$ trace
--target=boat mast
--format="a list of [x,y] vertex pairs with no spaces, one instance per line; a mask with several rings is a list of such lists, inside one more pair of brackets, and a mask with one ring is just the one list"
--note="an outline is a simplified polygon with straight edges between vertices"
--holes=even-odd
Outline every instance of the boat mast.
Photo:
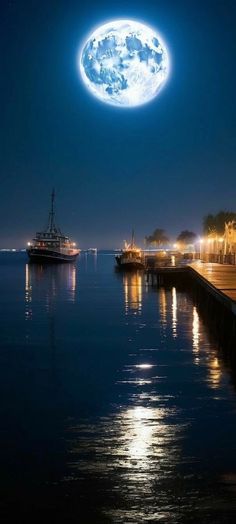
[[55,222],[54,218],[55,219],[54,203],[55,197],[55,192],[54,187],[51,194],[51,209],[49,213],[49,216],[48,229],[50,233],[54,232],[56,229]]
[[134,229],[132,229],[132,233],[131,246],[134,247]]

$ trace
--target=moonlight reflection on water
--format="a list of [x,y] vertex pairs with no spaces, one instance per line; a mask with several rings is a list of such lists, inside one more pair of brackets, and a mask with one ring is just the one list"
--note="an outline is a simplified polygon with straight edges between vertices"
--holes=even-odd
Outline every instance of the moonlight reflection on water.
[[109,490],[108,499],[112,500],[111,493],[118,493],[122,504],[117,509],[110,507],[107,499],[107,508],[103,510],[105,515],[112,517],[112,522],[133,522],[144,521],[149,504],[153,505],[152,518],[156,512],[155,508],[159,503],[162,516],[169,516],[170,506],[169,494],[164,485],[172,482],[175,468],[179,460],[180,451],[179,442],[183,429],[181,425],[176,423],[177,411],[166,408],[153,407],[161,400],[154,396],[150,397],[139,393],[132,401],[134,405],[101,420],[93,426],[89,425],[80,426],[73,428],[74,438],[71,450],[71,469],[74,473],[74,479],[84,481],[88,475],[98,484],[103,485],[105,492],[107,483],[109,484]]

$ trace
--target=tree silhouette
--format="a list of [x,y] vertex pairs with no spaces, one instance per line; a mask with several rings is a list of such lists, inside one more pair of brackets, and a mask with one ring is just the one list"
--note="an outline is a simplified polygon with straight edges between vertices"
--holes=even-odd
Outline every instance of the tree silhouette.
[[196,240],[197,236],[194,232],[187,230],[183,230],[179,235],[177,238],[177,242],[184,244],[193,244]]
[[228,221],[236,220],[236,213],[231,211],[221,211],[216,214],[217,215],[210,214],[206,215],[203,220],[203,230],[204,234],[209,234],[214,233],[219,235],[223,235],[225,230],[225,222],[230,222]]
[[166,234],[164,229],[160,229],[158,228],[154,230],[154,231],[150,236],[146,236],[145,239],[147,245],[153,244],[157,247],[159,247],[169,242],[169,239]]

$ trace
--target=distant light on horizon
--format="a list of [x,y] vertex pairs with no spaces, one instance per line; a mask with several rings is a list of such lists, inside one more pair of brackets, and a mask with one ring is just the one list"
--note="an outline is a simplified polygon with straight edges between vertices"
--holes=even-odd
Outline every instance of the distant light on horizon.
[[141,369],[149,369],[153,367],[153,365],[145,363],[137,365],[134,367]]

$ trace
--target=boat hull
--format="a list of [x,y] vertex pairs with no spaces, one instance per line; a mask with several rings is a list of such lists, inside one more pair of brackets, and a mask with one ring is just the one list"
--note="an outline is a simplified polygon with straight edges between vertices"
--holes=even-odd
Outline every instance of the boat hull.
[[71,262],[75,261],[79,253],[73,254],[67,254],[49,250],[42,250],[30,249],[32,250],[27,250],[27,253],[31,262],[42,263],[58,263]]
[[116,256],[116,261],[119,269],[130,270],[144,269],[144,264],[141,262],[133,260],[134,261],[122,261],[122,259],[118,256]]

